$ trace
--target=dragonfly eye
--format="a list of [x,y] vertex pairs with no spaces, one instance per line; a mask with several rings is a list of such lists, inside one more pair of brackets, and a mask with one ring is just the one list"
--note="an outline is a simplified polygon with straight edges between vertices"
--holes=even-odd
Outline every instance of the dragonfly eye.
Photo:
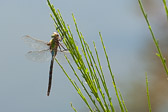
[[59,36],[60,35],[56,32],[55,32],[51,35],[51,39],[52,38]]

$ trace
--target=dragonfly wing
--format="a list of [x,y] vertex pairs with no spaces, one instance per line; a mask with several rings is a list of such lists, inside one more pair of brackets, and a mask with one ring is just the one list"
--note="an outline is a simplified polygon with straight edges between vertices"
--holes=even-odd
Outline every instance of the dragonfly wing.
[[24,42],[30,46],[31,47],[38,50],[48,49],[50,47],[46,44],[48,43],[34,38],[27,35],[23,37]]
[[62,63],[66,63],[67,62],[65,56],[63,55],[66,55],[69,60],[72,61],[72,58],[70,52],[67,50],[62,51],[58,50],[57,53],[56,57],[58,61]]
[[49,61],[51,58],[51,54],[49,49],[45,50],[35,51],[29,51],[26,55],[26,57],[30,60],[34,61],[35,62],[42,62]]

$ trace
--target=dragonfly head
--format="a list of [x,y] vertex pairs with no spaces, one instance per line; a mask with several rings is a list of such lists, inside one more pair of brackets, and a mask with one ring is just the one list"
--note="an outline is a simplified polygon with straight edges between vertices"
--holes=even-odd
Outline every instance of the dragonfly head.
[[59,38],[59,34],[56,32],[54,32],[51,36],[51,38]]

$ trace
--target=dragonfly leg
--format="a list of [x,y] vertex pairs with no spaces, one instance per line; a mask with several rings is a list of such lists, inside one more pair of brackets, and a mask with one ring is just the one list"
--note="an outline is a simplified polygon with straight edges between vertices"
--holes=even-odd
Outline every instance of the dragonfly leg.
[[[63,45],[59,43],[59,49],[60,49],[60,51],[67,51],[68,49],[66,49]],[[63,48],[63,50],[61,50],[61,47]],[[62,46],[60,47],[60,46]]]
[[62,53],[62,50],[59,44],[59,48]]

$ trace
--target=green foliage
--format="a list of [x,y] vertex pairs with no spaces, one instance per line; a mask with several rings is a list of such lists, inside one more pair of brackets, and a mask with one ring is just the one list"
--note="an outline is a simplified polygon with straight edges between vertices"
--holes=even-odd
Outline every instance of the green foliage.
[[[156,47],[156,48],[158,52],[158,53],[155,54],[160,58],[160,59],[163,65],[165,71],[168,77],[168,69],[166,63],[166,59],[164,58],[160,49],[158,40],[156,40],[155,36],[150,25],[147,15],[144,10],[143,6],[141,2],[141,0],[138,0],[140,7],[145,19],[149,29],[152,36],[152,38]],[[146,76],[146,87],[148,102],[148,106],[149,112],[151,112],[151,105],[150,100],[149,89],[148,82],[147,73]],[[168,18],[168,9],[166,5],[166,0],[163,0],[165,10],[167,15],[167,20]]]
[[[64,42],[66,46],[69,50],[72,57],[74,61],[78,68],[74,68],[67,57],[65,56],[69,65],[78,81],[81,84],[79,85],[74,81],[73,81],[63,67],[56,58],[56,61],[59,65],[69,80],[72,84],[79,95],[85,103],[91,112],[96,112],[94,111],[103,112],[115,112],[115,110],[114,106],[112,102],[112,98],[110,95],[106,82],[100,61],[98,53],[95,42],[93,42],[96,59],[93,55],[93,52],[91,51],[89,46],[85,40],[82,34],[79,30],[74,16],[72,13],[72,15],[77,33],[80,40],[80,43],[82,47],[80,52],[77,45],[75,43],[74,38],[69,25],[66,25],[63,19],[59,10],[55,10],[54,6],[51,4],[49,0],[47,0],[49,6],[53,14],[50,14],[55,24],[56,29],[60,35],[64,37]],[[102,33],[99,33],[102,45],[108,65],[108,67],[112,80],[112,84],[115,90],[115,91],[121,111],[123,112],[127,111],[126,107],[124,103],[121,95],[117,89],[117,86],[114,78],[106,51],[101,34]],[[92,101],[91,102],[94,106],[94,108],[91,107],[91,105],[88,100]],[[89,96],[89,100],[84,96],[84,91],[86,94],[88,98]],[[81,74],[77,74],[76,69],[81,72],[79,73]],[[71,105],[74,111],[76,111],[76,109]],[[83,80],[88,84],[84,84]],[[78,87],[82,85],[82,89]],[[82,76],[82,78],[79,77]]]
[[168,9],[166,4],[166,0],[163,0],[163,2],[166,14],[167,14],[167,20],[168,18]]
[[[74,74],[77,79],[76,81],[72,80],[64,68],[59,62],[57,59],[55,59],[58,64],[73,86],[81,98],[85,103],[88,108],[91,112],[115,112],[115,110],[114,106],[112,102],[112,98],[110,95],[102,67],[99,57],[98,51],[97,51],[95,42],[93,42],[94,48],[94,52],[96,56],[95,58],[93,54],[93,53],[84,38],[82,33],[79,30],[74,16],[72,13],[72,18],[73,18],[77,34],[80,41],[81,47],[81,49],[79,49],[74,40],[73,33],[72,33],[69,25],[65,24],[65,23],[59,10],[55,10],[54,6],[51,4],[49,0],[47,0],[49,6],[52,12],[50,15],[53,20],[55,24],[55,27],[60,36],[64,38],[63,42],[64,42],[66,46],[69,50],[72,57],[77,67],[72,66],[72,65],[69,60],[65,55],[65,57],[70,67]],[[112,82],[111,84],[113,85],[115,92],[119,105],[121,112],[128,112],[122,96],[121,93],[117,87],[115,80],[114,75],[111,68],[109,60],[102,37],[101,33],[99,32],[102,48],[103,48],[108,67]],[[165,58],[163,56],[159,46],[158,39],[157,41],[153,32],[146,14],[142,5],[141,0],[138,0],[140,7],[145,19],[149,29],[152,36],[152,38],[158,52],[156,54],[160,59],[166,72],[166,73],[168,77],[168,69],[167,67]],[[146,89],[147,93],[148,103],[149,112],[151,112],[151,108],[148,83],[147,73],[146,75]],[[166,13],[168,19],[168,11],[165,0],[163,0],[164,5]],[[71,104],[72,109],[76,112],[78,111]],[[95,107],[91,107],[91,104],[95,105],[93,106]],[[78,85],[76,82],[77,80],[79,83]],[[84,92],[86,95],[88,96],[84,96]],[[76,71],[81,71],[79,75],[79,72]],[[83,83],[86,82],[87,84]]]
[[[141,0],[138,0],[140,7],[145,19],[149,29],[152,36],[152,38],[156,47],[156,48],[158,52],[156,55],[159,57],[162,63],[167,76],[168,76],[168,68],[167,67],[165,58],[164,58],[160,49],[158,40],[156,40],[155,36],[150,25],[149,21],[147,17],[147,15],[144,10],[143,6],[141,2]],[[163,0],[165,5],[166,5],[166,2]]]
[[72,108],[74,111],[75,112],[77,112],[77,110],[73,107],[72,103],[70,103]]
[[151,106],[150,99],[149,90],[148,81],[147,72],[146,75],[146,89],[148,101],[148,104],[149,112],[151,112]]

